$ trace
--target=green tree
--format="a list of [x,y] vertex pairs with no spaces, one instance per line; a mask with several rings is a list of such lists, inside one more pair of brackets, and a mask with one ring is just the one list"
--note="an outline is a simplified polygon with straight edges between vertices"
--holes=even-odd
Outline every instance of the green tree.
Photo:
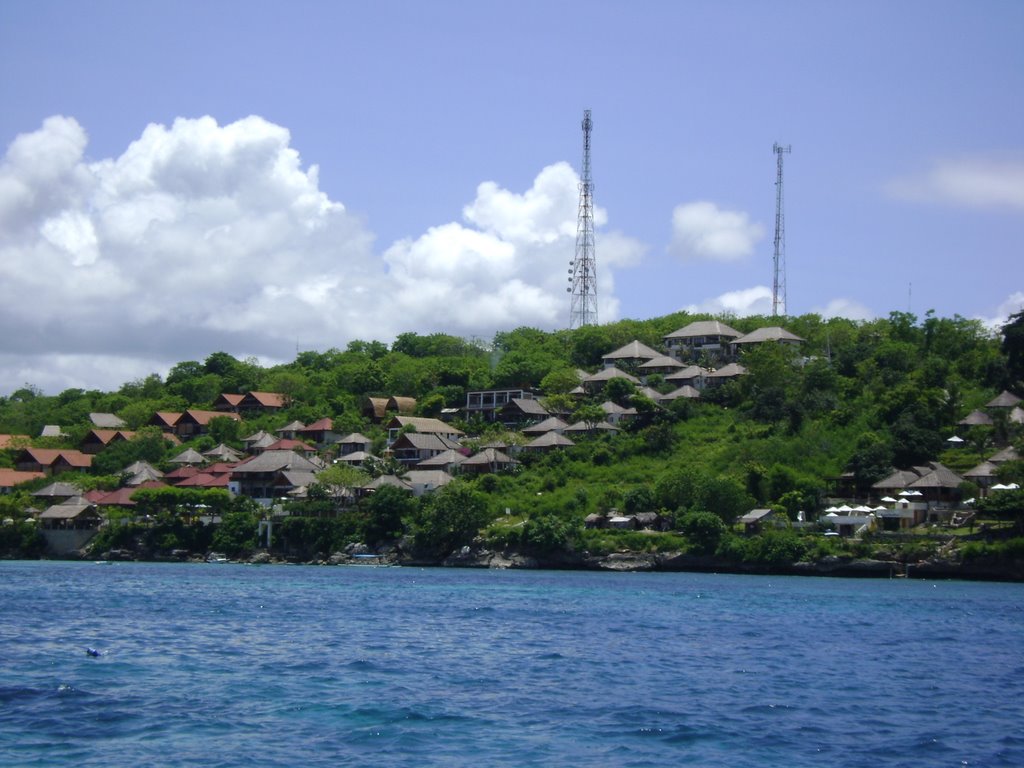
[[469,544],[477,534],[493,517],[488,507],[486,496],[463,483],[456,481],[435,492],[425,500],[411,520],[410,530],[414,544],[418,550],[439,555],[446,554],[465,544]]
[[680,531],[690,544],[690,551],[696,554],[706,555],[712,554],[717,550],[722,539],[726,536],[728,529],[721,517],[711,512],[695,510],[683,514],[677,524]]

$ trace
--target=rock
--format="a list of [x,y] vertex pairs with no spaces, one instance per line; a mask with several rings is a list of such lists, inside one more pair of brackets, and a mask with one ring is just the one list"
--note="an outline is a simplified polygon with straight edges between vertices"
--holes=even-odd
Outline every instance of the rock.
[[272,562],[272,558],[270,554],[264,551],[265,552],[257,552],[250,557],[248,561],[251,564],[268,564]]

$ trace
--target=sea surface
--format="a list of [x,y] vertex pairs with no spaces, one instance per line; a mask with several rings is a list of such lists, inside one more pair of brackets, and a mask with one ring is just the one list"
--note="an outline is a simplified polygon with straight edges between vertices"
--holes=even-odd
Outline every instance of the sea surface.
[[1024,766],[1024,586],[1012,584],[719,575],[187,564],[0,562],[0,766],[159,766]]

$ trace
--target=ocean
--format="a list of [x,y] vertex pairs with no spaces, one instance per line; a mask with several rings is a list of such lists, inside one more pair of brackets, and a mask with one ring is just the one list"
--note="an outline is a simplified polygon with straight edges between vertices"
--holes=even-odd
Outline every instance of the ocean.
[[207,564],[0,562],[0,766],[788,766],[1023,766],[1024,762],[1024,585],[667,573],[617,573]]

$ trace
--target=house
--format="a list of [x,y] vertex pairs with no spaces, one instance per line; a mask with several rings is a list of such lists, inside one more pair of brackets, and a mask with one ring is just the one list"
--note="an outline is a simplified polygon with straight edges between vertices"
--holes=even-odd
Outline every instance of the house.
[[403,464],[411,466],[450,450],[456,450],[461,447],[459,443],[443,435],[434,433],[406,432],[397,437],[390,447],[395,459]]
[[71,483],[59,482],[54,482],[30,494],[33,498],[50,505],[62,503],[81,496],[82,492],[80,487]]
[[244,456],[231,447],[222,443],[217,446],[201,453],[203,457],[209,460],[228,462],[239,462]]
[[278,438],[263,430],[261,430],[241,440],[247,453],[256,453],[275,442]]
[[389,446],[396,440],[403,429],[409,428],[417,433],[424,434],[436,434],[456,443],[465,433],[461,430],[438,419],[423,417],[416,417],[399,415],[393,417],[387,424]]
[[599,391],[604,388],[608,381],[615,378],[624,378],[635,385],[640,385],[641,383],[639,379],[616,367],[607,367],[592,375],[586,377],[583,381],[583,388],[589,393],[594,393]]
[[148,423],[152,426],[157,426],[166,434],[173,434],[175,431],[175,426],[183,414],[179,412],[169,412],[157,411]]
[[1016,449],[1012,446],[1008,446],[992,456],[987,460],[998,465],[1010,461],[1015,461],[1021,459]]
[[622,423],[627,423],[637,416],[637,410],[631,407],[627,408],[621,406],[611,401],[606,401],[601,403],[600,407],[606,416],[605,421],[611,425],[616,426]]
[[703,388],[705,383],[705,377],[710,371],[699,366],[695,365],[690,365],[665,377],[664,381],[678,387],[688,385],[699,390]]
[[360,433],[351,433],[337,441],[339,457],[343,457],[355,452],[360,452],[369,453],[372,448],[372,440]]
[[415,469],[409,471],[404,475],[403,479],[412,489],[414,496],[418,497],[431,492],[448,484],[453,480],[452,476],[442,469]]
[[711,387],[716,387],[745,375],[747,371],[745,367],[736,363],[730,363],[720,368],[706,373],[704,377],[705,385]]
[[512,469],[519,464],[505,453],[495,448],[487,448],[463,461],[460,466],[462,471],[481,474],[486,473],[496,473]]
[[56,475],[66,471],[84,471],[92,466],[92,456],[76,450],[58,449],[46,449],[29,447],[21,450],[15,459],[16,469],[29,472],[42,472],[49,476]]
[[89,419],[93,426],[100,429],[111,429],[115,430],[122,429],[127,426],[122,419],[111,413],[89,413]]
[[992,417],[980,410],[974,410],[964,418],[957,422],[959,426],[971,427],[974,426],[993,426],[994,423]]
[[727,357],[731,352],[731,342],[742,336],[740,332],[719,321],[696,321],[665,336],[663,341],[670,355],[680,360],[695,360],[703,355],[715,358]]
[[513,400],[534,400],[534,392],[528,389],[518,388],[505,389],[481,390],[467,392],[465,411],[467,419],[481,418],[487,421],[494,421],[499,413]]
[[283,394],[266,392],[247,392],[237,406],[238,413],[245,414],[274,413],[286,407],[289,399]]
[[734,356],[739,354],[742,350],[765,343],[772,342],[786,346],[799,347],[805,340],[780,327],[774,326],[760,328],[750,333],[734,339],[731,343]]
[[539,401],[531,398],[513,398],[500,409],[496,419],[507,426],[512,427],[539,422],[548,417],[549,413]]
[[140,486],[150,481],[157,481],[162,480],[164,474],[147,462],[142,460],[134,462],[120,472],[124,478],[125,485],[135,487]]
[[637,340],[635,340],[601,357],[604,368],[609,368],[622,365],[630,369],[636,369],[645,362],[662,357],[662,353],[657,351]]
[[423,470],[434,469],[442,469],[450,474],[458,470],[459,466],[469,457],[458,450],[450,449],[421,461],[415,465],[417,469]]
[[240,404],[245,396],[242,394],[222,393],[216,399],[213,404],[213,409],[222,412],[238,413]]
[[574,446],[575,444],[572,440],[556,431],[552,430],[544,433],[523,446],[523,451],[544,452]]
[[236,493],[244,495],[266,504],[275,498],[279,498],[294,488],[307,483],[300,482],[308,475],[314,475],[320,471],[321,466],[291,450],[270,450],[246,460],[231,469],[231,485]]
[[669,393],[660,396],[656,402],[660,405],[667,405],[678,399],[699,399],[702,395],[697,389],[689,385],[684,385]]
[[96,455],[108,446],[117,442],[127,441],[134,437],[136,433],[131,431],[108,429],[97,429],[93,428],[87,433],[80,445],[80,450],[84,453]]
[[299,431],[305,428],[305,425],[302,421],[294,420],[274,431],[279,439],[286,439],[293,440],[298,438]]
[[79,496],[70,500],[51,506],[37,516],[42,530],[96,530],[102,521],[102,517],[93,503],[82,500]]
[[565,432],[574,436],[589,435],[594,435],[602,433],[614,434],[620,431],[617,427],[607,421],[602,421],[594,423],[579,421],[566,428]]
[[16,487],[24,483],[47,476],[42,471],[20,471],[12,469],[0,468],[0,494],[8,494],[13,492]]
[[326,448],[327,446],[337,442],[339,435],[333,431],[333,421],[329,418],[323,418],[298,430],[297,437],[306,442],[314,444],[320,449]]
[[257,455],[271,451],[293,451],[310,458],[316,454],[316,448],[313,446],[296,439],[280,439],[265,448],[257,451]]
[[637,373],[643,378],[655,374],[665,376],[670,375],[686,367],[683,363],[672,357],[662,355],[647,361],[641,364],[637,367]]
[[387,398],[377,397],[367,397],[364,402],[362,411],[365,418],[374,423],[379,423],[385,420],[389,412],[408,417],[414,413],[417,402],[415,398],[400,396],[391,396]]
[[352,467],[359,468],[363,466],[367,461],[376,460],[379,458],[366,451],[354,451],[338,457],[334,463],[340,462]]
[[997,480],[996,473],[998,469],[998,465],[990,461],[984,461],[970,470],[964,473],[963,477],[977,485],[981,491],[982,496],[986,495],[988,488],[995,484]]
[[401,396],[392,396],[387,400],[386,407],[386,411],[406,416],[412,415],[415,411],[417,404],[417,398]]
[[203,410],[189,409],[182,413],[174,425],[174,432],[180,439],[187,440],[208,432],[210,422],[216,418],[229,418],[236,421],[241,421],[239,414]]
[[765,525],[771,521],[773,521],[774,513],[772,509],[753,509],[742,516],[736,521],[744,526],[744,533],[748,535],[752,535],[760,533]]

